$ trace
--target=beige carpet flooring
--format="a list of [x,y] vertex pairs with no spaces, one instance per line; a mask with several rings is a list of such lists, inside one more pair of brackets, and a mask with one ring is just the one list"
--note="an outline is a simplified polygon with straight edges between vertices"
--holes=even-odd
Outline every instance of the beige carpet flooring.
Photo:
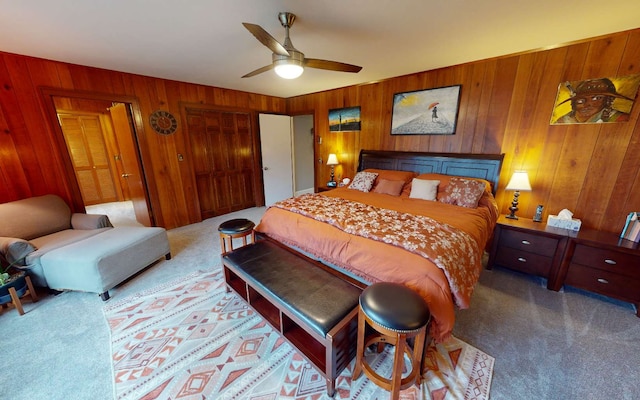
[[[483,273],[473,295],[470,309],[458,311],[453,335],[496,358],[490,399],[640,399],[640,321],[631,305],[569,288],[557,293],[546,289],[544,280],[497,268]],[[104,304],[96,294],[68,292],[55,296],[43,292],[38,303],[24,302],[25,315],[20,317],[14,309],[0,309],[0,354],[4,371],[0,375],[0,399],[111,399],[113,391],[110,361],[109,330],[102,311]],[[265,208],[252,208],[168,231],[173,260],[162,260],[111,291],[111,302],[174,279],[184,274],[218,265],[220,251],[217,226],[227,219],[245,217],[258,222]]]

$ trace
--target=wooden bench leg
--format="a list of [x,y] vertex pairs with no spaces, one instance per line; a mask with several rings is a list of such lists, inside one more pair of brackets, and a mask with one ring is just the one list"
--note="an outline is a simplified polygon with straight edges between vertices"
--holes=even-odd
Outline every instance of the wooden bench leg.
[[327,378],[326,377],[327,387],[327,393],[329,397],[333,398],[335,394],[335,387],[334,380]]
[[358,379],[362,372],[362,361],[364,350],[365,322],[365,318],[363,312],[359,306],[358,319],[357,347],[356,354],[356,359],[352,377],[353,382]]

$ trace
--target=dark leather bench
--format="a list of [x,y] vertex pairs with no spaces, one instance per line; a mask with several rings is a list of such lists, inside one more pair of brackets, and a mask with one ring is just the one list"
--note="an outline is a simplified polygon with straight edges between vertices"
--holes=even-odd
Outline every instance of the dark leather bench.
[[318,262],[269,239],[264,239],[222,255],[223,266],[227,285],[242,297],[315,366],[327,380],[327,394],[333,397],[335,390],[335,379],[355,356],[357,336],[357,305],[363,287],[358,287],[356,282],[346,280],[342,275]]

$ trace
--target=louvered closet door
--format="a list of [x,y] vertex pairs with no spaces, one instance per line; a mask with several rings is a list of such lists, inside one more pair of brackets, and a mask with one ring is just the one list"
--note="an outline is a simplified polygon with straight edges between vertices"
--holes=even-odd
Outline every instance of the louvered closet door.
[[84,203],[88,205],[118,201],[119,197],[118,188],[114,181],[109,155],[106,147],[102,125],[98,115],[63,114],[58,114],[59,120],[80,188]]
[[189,134],[202,220],[204,219],[255,206],[256,202],[253,184],[257,168],[255,164],[253,150],[253,138],[250,115],[246,113],[241,113],[188,109],[187,114]]

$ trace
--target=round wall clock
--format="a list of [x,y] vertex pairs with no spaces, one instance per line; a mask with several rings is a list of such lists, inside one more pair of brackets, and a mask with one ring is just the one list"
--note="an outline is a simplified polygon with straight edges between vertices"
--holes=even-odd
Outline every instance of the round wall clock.
[[167,135],[174,133],[177,129],[178,124],[176,119],[170,112],[162,110],[158,110],[153,112],[150,116],[150,123],[152,127],[156,132],[160,134]]

